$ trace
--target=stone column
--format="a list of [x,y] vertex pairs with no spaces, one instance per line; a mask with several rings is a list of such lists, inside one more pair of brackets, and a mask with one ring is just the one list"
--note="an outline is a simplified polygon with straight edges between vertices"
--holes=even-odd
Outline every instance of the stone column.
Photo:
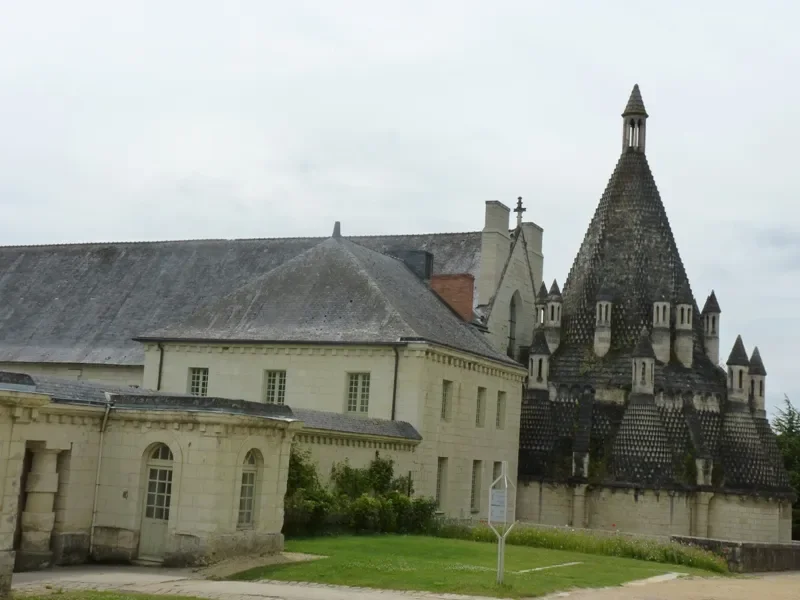
[[572,527],[578,529],[582,529],[586,528],[585,509],[585,500],[587,488],[587,484],[579,484],[574,486],[573,493],[572,516]]
[[710,492],[701,492],[696,493],[694,526],[691,534],[695,537],[706,538],[709,534],[709,504],[714,494]]
[[16,558],[16,571],[40,570],[48,567],[52,564],[51,537],[55,520],[54,507],[55,496],[58,490],[57,458],[59,450],[40,448],[34,449],[31,471],[28,475],[26,487],[27,497],[22,517],[21,543]]

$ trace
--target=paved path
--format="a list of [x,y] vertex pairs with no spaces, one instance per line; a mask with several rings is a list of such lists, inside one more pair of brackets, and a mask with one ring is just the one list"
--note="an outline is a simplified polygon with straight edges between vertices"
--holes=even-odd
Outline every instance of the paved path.
[[[409,600],[413,599],[450,600],[476,598],[449,594],[387,591],[300,583],[207,581],[189,570],[95,566],[63,568],[42,572],[15,574],[13,584],[14,591],[20,593],[49,593],[59,590],[113,590],[156,594],[192,596],[217,600]],[[752,600],[757,597],[771,600],[798,600],[800,596],[800,573],[746,577],[698,579],[681,579],[663,582],[635,582],[622,587],[593,590],[582,590],[552,595],[550,599],[563,598],[570,600]]]

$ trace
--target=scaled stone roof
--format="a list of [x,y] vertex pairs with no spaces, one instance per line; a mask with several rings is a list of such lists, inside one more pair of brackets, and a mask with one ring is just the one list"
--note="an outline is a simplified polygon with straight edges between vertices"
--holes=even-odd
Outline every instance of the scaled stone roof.
[[702,310],[702,314],[713,313],[721,314],[721,310],[714,291],[712,290],[711,294],[708,297]]
[[650,338],[649,333],[645,327],[643,327],[637,344],[632,354],[632,357],[637,358],[647,358],[654,359],[656,358]]
[[542,282],[539,290],[536,296],[536,302],[539,304],[543,304],[547,302],[548,291],[546,286],[544,282]]
[[740,334],[736,339],[733,347],[726,363],[729,366],[740,366],[749,367],[750,363]]
[[548,296],[548,300],[562,300],[562,295],[556,280],[554,279],[549,291]]
[[754,375],[765,376],[767,375],[758,347],[755,347],[753,352],[749,361],[749,374]]
[[638,84],[635,84],[625,108],[622,114],[623,117],[627,116],[638,115],[648,116],[646,111]]
[[[132,338],[186,318],[202,307],[319,244],[325,238],[275,238],[269,239],[209,240],[0,247],[0,361],[143,365],[144,349]],[[434,257],[434,274],[469,273],[477,278],[481,251],[481,232],[463,233],[354,237],[350,240],[380,252],[396,249],[416,249],[430,251]]]
[[477,329],[463,321],[400,260],[374,251],[345,239],[332,237],[197,311],[190,317],[169,327],[146,333],[140,339],[165,340],[333,343],[367,344],[425,340],[508,364],[516,364],[505,355],[497,352]]
[[539,327],[535,330],[529,353],[531,355],[539,355],[550,356],[551,354],[546,340],[546,336],[543,328]]

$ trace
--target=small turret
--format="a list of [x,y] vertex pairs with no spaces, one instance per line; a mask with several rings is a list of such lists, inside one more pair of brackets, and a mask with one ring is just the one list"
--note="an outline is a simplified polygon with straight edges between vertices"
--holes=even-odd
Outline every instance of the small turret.
[[560,345],[561,329],[561,315],[563,299],[556,280],[554,280],[547,297],[547,301],[545,313],[545,330],[547,343],[552,354]]
[[762,361],[758,347],[755,347],[750,359],[750,363],[748,371],[750,382],[750,396],[752,399],[754,411],[765,411],[765,378],[767,374]]
[[675,328],[676,332],[675,341],[675,354],[679,361],[686,367],[691,367],[693,358],[693,332],[692,328],[693,318],[692,314],[694,303],[688,283],[685,280],[679,289],[676,301],[676,309]]
[[533,341],[530,349],[528,387],[530,389],[548,389],[548,380],[549,362],[551,353],[547,341],[544,329],[538,328],[534,334]]
[[647,328],[643,326],[637,344],[632,354],[632,393],[653,394],[654,390],[654,371],[655,355],[648,332]]
[[702,313],[704,328],[704,342],[706,354],[713,364],[718,364],[719,360],[719,321],[721,310],[714,291],[712,290],[705,303]]
[[729,400],[741,402],[747,402],[747,393],[749,386],[748,382],[750,363],[740,334],[737,338],[727,361],[728,371],[728,394]]
[[613,304],[613,292],[605,286],[601,286],[596,298],[596,317],[594,341],[594,352],[598,357],[602,357],[606,355],[610,347],[611,339],[611,319]]
[[652,335],[653,347],[657,360],[663,363],[669,363],[671,348],[671,336],[670,332],[671,316],[671,306],[665,290],[658,294],[657,299],[653,304],[653,330]]
[[535,301],[536,318],[535,321],[535,328],[543,327],[544,326],[548,292],[545,283],[542,281],[539,291],[536,296]]

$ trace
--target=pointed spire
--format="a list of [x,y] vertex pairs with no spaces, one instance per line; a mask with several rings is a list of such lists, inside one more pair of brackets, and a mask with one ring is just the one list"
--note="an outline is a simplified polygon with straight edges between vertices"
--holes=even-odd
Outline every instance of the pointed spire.
[[684,280],[679,288],[676,299],[676,304],[693,305],[694,302],[689,285],[687,280]]
[[544,330],[540,328],[535,332],[529,354],[531,355],[539,355],[550,356],[551,354],[546,338]]
[[548,292],[547,288],[544,282],[542,282],[538,293],[536,299],[537,304],[545,304],[547,300]]
[[706,301],[701,314],[715,313],[720,315],[721,311],[714,290],[712,290]]
[[560,300],[563,299],[558,285],[556,280],[554,279],[548,294],[549,298]]
[[738,366],[749,367],[750,363],[740,334],[738,335],[735,342],[726,364],[729,366]]
[[333,238],[341,238],[341,225],[339,221],[336,221],[334,227],[332,235]]
[[749,374],[754,375],[766,376],[767,375],[758,347],[755,347],[750,359]]
[[655,359],[656,357],[650,339],[649,333],[646,326],[643,326],[636,346],[632,354],[632,358],[646,358]]
[[623,113],[622,114],[623,117],[635,115],[649,117],[645,109],[643,101],[638,84],[635,84],[631,93],[630,97]]
[[596,301],[612,302],[614,297],[613,291],[607,284],[603,283],[600,287],[597,293]]

